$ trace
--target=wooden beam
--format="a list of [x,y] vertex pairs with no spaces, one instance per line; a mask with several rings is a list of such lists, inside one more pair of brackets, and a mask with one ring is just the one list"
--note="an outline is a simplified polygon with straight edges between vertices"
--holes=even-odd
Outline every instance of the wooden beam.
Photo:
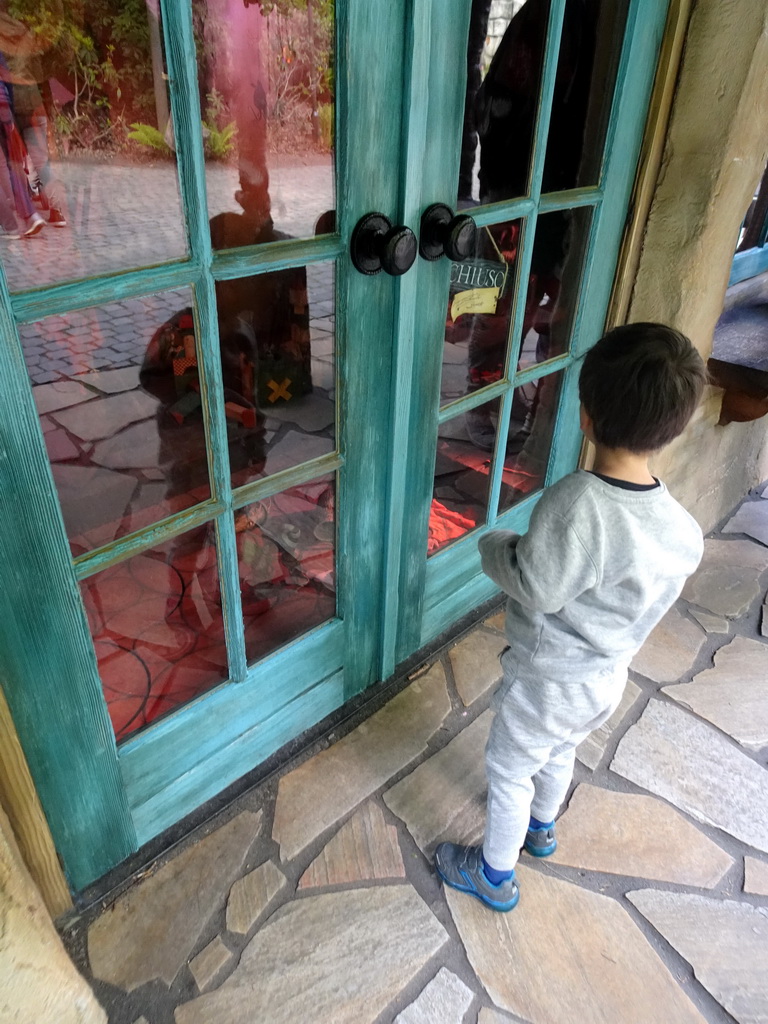
[[0,802],[9,820],[24,861],[42,896],[51,917],[55,919],[71,908],[72,904],[68,887],[57,857],[52,838],[17,735],[4,694],[0,688]]

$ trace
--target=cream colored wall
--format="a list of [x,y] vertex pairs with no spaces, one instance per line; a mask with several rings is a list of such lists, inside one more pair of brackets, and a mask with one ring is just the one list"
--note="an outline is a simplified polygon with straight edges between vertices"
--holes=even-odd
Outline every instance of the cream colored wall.
[[66,953],[41,897],[25,866],[4,811],[0,810],[0,1021],[18,1024],[106,1024],[106,1015],[86,983],[76,970]]
[[[713,330],[721,312],[738,231],[768,154],[768,0],[696,0],[693,8],[658,181],[651,206],[628,315],[630,321],[657,320],[671,324],[689,335],[705,358],[711,353]],[[768,477],[768,420],[718,427],[719,392],[711,388],[687,432],[654,461],[654,469],[706,530],[712,528],[753,485]]]

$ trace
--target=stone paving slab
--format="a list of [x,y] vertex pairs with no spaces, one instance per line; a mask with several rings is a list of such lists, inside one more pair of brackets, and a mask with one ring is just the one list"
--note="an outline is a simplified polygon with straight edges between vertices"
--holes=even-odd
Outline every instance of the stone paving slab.
[[395,826],[387,824],[380,807],[372,801],[367,801],[330,841],[300,879],[298,889],[391,878],[402,878],[406,876]]
[[422,852],[430,859],[437,843],[446,840],[462,843],[476,843],[483,833],[487,787],[483,754],[493,716],[492,711],[486,711],[445,746],[384,794],[384,801],[393,813],[402,819]]
[[620,704],[612,716],[601,726],[587,737],[576,749],[576,757],[590,769],[595,770],[601,760],[612,735],[623,720],[642,691],[633,681],[628,679]]
[[686,583],[681,596],[685,600],[717,615],[732,619],[742,616],[761,591],[757,576],[768,567],[768,550],[752,541],[740,540],[731,541],[707,539],[704,546],[704,555],[699,568]]
[[276,895],[286,886],[287,880],[283,874],[270,860],[269,860],[234,883],[229,896],[226,913],[226,928],[231,932],[243,935],[248,933]]
[[661,620],[651,633],[643,646],[631,663],[632,670],[656,682],[673,682],[690,671],[706,639],[706,634],[700,626],[683,616],[677,607],[673,607]]
[[666,800],[701,821],[721,829],[757,849],[768,852],[768,771],[739,750],[709,725],[678,708],[652,699],[639,720],[621,740],[611,765],[611,770]]
[[730,631],[729,621],[721,616],[717,616],[707,612],[694,609],[691,609],[691,614],[707,633],[726,634]]
[[205,992],[216,980],[225,967],[233,960],[233,954],[218,936],[195,957],[189,962],[190,970],[200,993]]
[[500,682],[502,677],[502,670],[499,657],[507,645],[506,638],[480,630],[474,630],[448,651],[448,655],[459,695],[464,705],[468,706]]
[[351,733],[280,779],[274,820],[273,837],[280,847],[282,861],[291,859],[323,832],[346,815],[422,752],[451,710],[443,665],[438,662],[424,675],[417,679],[378,712]]
[[33,388],[33,395],[39,415],[73,406],[97,397],[94,393],[78,381],[63,381],[38,385]]
[[681,1024],[706,1024],[628,914],[613,900],[526,867],[518,867],[521,901],[511,914],[494,914],[472,897],[447,888],[447,901],[473,968],[496,1005],[534,1024],[618,1024],[659,1024],[659,1008],[663,1006],[664,1020]]
[[734,863],[733,859],[670,806],[653,797],[615,792],[582,783],[574,792],[567,810],[558,821],[558,848],[549,862],[587,870],[651,879],[710,889],[714,888]]
[[757,858],[747,856],[745,859],[745,878],[743,892],[756,895],[768,896],[768,863],[755,859]]
[[714,654],[714,667],[697,674],[691,683],[666,687],[662,691],[712,723],[749,749],[758,750],[768,743],[768,644],[738,636]]
[[484,1007],[480,1011],[478,1017],[478,1024],[510,1024],[513,1018],[496,1010]]
[[93,401],[53,413],[53,417],[58,423],[77,437],[85,441],[97,441],[111,437],[130,425],[153,417],[159,404],[157,399],[140,391],[129,391],[100,398]]
[[680,954],[692,965],[696,977],[704,986],[740,1024],[764,1024],[768,1019],[768,908],[757,908],[730,900],[717,900],[694,894],[642,890],[628,893],[627,897]]
[[88,386],[107,394],[114,394],[126,391],[131,391],[139,387],[139,377],[140,367],[137,363],[135,366],[124,367],[120,369],[97,371],[89,374],[79,375],[78,381]]
[[175,1024],[252,1024],[256,1021],[272,1024],[371,1024],[447,940],[449,935],[409,884],[330,893],[298,899],[279,909],[243,951],[238,967],[219,989],[176,1008]]
[[474,998],[474,994],[456,975],[442,967],[437,975],[425,988],[416,1000],[405,1010],[395,1018],[394,1024],[462,1024],[464,1017]]
[[746,502],[739,507],[735,514],[722,529],[722,533],[741,533],[750,536],[764,545],[768,545],[768,506],[759,501]]
[[239,815],[162,866],[155,874],[131,888],[109,912],[96,919],[88,932],[88,949],[91,967],[95,977],[129,991],[149,981],[159,979],[170,985],[195,946],[206,923],[223,904],[230,887],[239,874],[259,828],[260,815],[244,810]]

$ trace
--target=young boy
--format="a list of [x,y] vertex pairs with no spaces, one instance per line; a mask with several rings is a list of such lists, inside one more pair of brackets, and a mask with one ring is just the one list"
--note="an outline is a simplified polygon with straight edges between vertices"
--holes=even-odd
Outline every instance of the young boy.
[[697,523],[649,472],[648,458],[682,432],[698,404],[706,378],[705,366],[688,339],[677,331],[656,323],[635,323],[608,332],[586,356],[579,380],[582,431],[596,448],[593,471],[576,471],[547,490],[537,504],[525,537],[501,530],[485,534],[479,544],[484,571],[508,594],[506,629],[509,646],[502,657],[503,681],[494,699],[495,715],[485,753],[488,792],[485,834],[482,848],[441,843],[434,854],[437,870],[446,885],[473,895],[498,912],[512,910],[520,898],[513,871],[521,848],[541,858],[555,851],[554,819],[572,780],[576,746],[611,715],[621,700],[630,661],[674,601],[702,557],[703,539]]

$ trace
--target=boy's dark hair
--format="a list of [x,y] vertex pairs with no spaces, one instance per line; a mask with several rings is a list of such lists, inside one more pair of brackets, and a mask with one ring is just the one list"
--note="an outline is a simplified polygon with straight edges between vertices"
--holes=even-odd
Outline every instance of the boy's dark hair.
[[579,380],[580,400],[592,421],[595,440],[609,448],[622,448],[637,453],[650,452],[662,448],[682,432],[698,405],[707,376],[703,361],[687,337],[677,330],[658,323],[644,322],[617,327],[604,335],[588,353],[584,361]]

